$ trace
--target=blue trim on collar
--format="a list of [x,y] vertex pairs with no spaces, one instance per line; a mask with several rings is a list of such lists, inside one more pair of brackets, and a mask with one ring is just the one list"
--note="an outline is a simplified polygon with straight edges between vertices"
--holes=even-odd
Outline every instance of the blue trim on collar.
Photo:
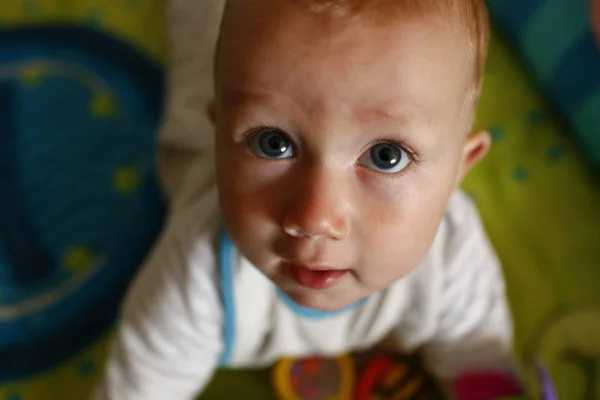
[[236,319],[235,316],[235,304],[233,278],[234,258],[235,249],[224,228],[221,227],[219,233],[219,257],[218,261],[220,274],[221,292],[223,304],[224,324],[224,346],[220,361],[221,366],[227,365],[232,359],[235,342]]
[[341,309],[333,311],[325,311],[301,306],[296,303],[280,289],[277,289],[277,296],[286,306],[296,314],[302,317],[310,319],[322,319],[334,317],[353,310],[362,305],[366,302],[366,298],[359,301]]
[[[234,258],[236,251],[235,247],[228,236],[224,228],[220,226],[219,235],[218,263],[220,275],[221,293],[223,305],[224,325],[223,329],[224,337],[224,346],[220,361],[220,366],[226,366],[231,360],[234,351],[236,332],[236,324],[234,282]],[[362,299],[355,303],[342,309],[334,311],[324,311],[301,306],[296,303],[280,289],[276,289],[277,297],[292,311],[298,316],[310,319],[320,319],[331,318],[353,310],[365,303],[367,299]]]

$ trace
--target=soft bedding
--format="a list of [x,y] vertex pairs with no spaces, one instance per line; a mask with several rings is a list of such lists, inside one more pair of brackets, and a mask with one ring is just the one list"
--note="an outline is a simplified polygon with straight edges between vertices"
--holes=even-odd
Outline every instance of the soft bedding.
[[[127,284],[161,226],[162,206],[153,173],[153,144],[162,98],[162,63],[165,59],[164,3],[160,0],[22,0],[0,2],[0,99],[2,103],[0,145],[19,148],[11,164],[0,162],[0,194],[18,187],[22,197],[0,196],[1,209],[14,208],[0,219],[0,354],[10,354],[10,358],[0,357],[0,400],[79,400],[85,398],[99,372],[116,307]],[[474,198],[503,264],[516,325],[516,356],[534,391],[533,367],[538,360],[548,367],[562,399],[593,399],[600,391],[600,336],[599,246],[600,242],[600,186],[571,137],[573,125],[563,125],[555,113],[554,100],[545,98],[528,71],[498,35],[494,35],[477,125],[491,130],[495,145],[488,158],[468,176],[463,188]],[[219,372],[204,398],[273,398],[269,371]],[[21,225],[19,240],[33,240],[35,251],[14,252],[15,235],[8,235]],[[106,301],[98,303],[73,294],[87,292],[94,285]],[[47,299],[49,294],[56,300],[45,308],[32,300]],[[71,75],[57,74],[56,65],[67,65]],[[71,180],[87,183],[75,191]],[[29,267],[17,273],[16,262]],[[117,239],[106,232],[118,232]]]

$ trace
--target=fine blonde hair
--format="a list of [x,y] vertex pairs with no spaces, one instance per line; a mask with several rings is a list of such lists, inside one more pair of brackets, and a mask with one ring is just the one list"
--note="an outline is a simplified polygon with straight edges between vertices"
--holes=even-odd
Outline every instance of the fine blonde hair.
[[352,19],[367,15],[371,17],[394,18],[400,11],[404,14],[419,14],[426,15],[434,13],[442,18],[446,18],[452,23],[457,23],[467,36],[470,45],[469,52],[474,64],[474,72],[471,99],[476,101],[481,91],[489,41],[489,16],[483,0],[286,0],[303,6],[309,11],[321,15],[344,19]]
[[[394,22],[399,15],[406,16],[418,15],[425,16],[434,15],[440,19],[456,25],[466,36],[469,46],[468,55],[473,62],[473,76],[471,88],[467,96],[467,101],[475,105],[479,97],[481,91],[489,41],[489,16],[483,0],[278,0],[289,2],[321,17],[352,21],[361,18],[367,18],[382,19]],[[258,0],[228,0],[227,4],[242,2],[260,1]],[[215,61],[215,68],[217,67],[221,37],[220,36]]]

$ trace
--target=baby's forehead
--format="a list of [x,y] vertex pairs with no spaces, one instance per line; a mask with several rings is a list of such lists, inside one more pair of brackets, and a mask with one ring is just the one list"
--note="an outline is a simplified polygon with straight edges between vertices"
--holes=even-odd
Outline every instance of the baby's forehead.
[[[421,21],[430,23],[433,19],[441,29],[445,29],[466,45],[466,56],[473,62],[475,74],[473,79],[475,91],[480,87],[487,50],[488,34],[489,29],[486,9],[483,0],[228,0],[221,32],[221,37],[225,36],[229,51],[230,46],[235,47],[241,36],[249,34],[248,29],[268,31],[271,25],[280,32],[294,34],[294,22],[300,20],[309,20],[322,26],[326,26],[332,31],[358,26],[369,25],[377,27],[380,33],[384,35],[410,19],[412,25]],[[216,56],[218,62],[221,45]]]
[[[478,45],[484,39],[476,40],[464,13],[457,12],[457,3],[471,3],[481,0],[228,0],[219,38],[216,61],[218,66],[222,51],[226,47],[228,54],[232,51],[244,51],[254,46],[245,39],[251,37],[275,36],[282,41],[295,41],[294,35],[310,36],[311,40],[320,41],[323,35],[335,35],[343,31],[368,28],[367,38],[378,41],[378,37],[389,38],[397,37],[393,33],[408,26],[419,28],[419,24],[429,24],[428,29],[434,29],[456,38],[465,46],[466,56],[474,61],[485,56]],[[394,45],[394,41],[388,41],[389,45]],[[445,9],[454,10],[451,14]]]
[[[294,10],[297,16],[303,13],[308,13],[320,18],[344,21],[363,19],[394,20],[406,16],[425,16],[432,15],[443,16],[446,21],[455,23],[456,17],[467,25],[470,25],[468,20],[476,17],[477,9],[474,5],[479,4],[483,0],[227,0],[226,12],[236,9],[242,9],[246,12],[259,9],[268,10],[271,18],[277,15],[275,11]],[[294,13],[287,13],[286,18],[294,17]],[[266,17],[264,22],[268,22]]]
[[[338,114],[329,111],[338,106],[347,113],[348,120],[365,119],[360,116],[378,111],[404,112],[407,105],[416,104],[442,119],[450,112],[447,108],[459,107],[470,83],[471,64],[468,60],[466,43],[434,20],[411,18],[400,24],[344,23],[345,18],[325,16],[331,23],[327,24],[316,11],[306,9],[291,0],[249,0],[256,3],[254,10],[244,5],[233,8],[228,24],[232,31],[225,32],[224,51],[216,82],[218,101],[231,115],[277,110],[294,110],[303,115],[334,115],[342,120],[341,110]],[[239,92],[255,94],[268,94],[277,101],[256,101],[257,96],[249,96],[253,101],[239,101]],[[447,79],[449,73],[454,79]]]
[[[429,24],[434,20],[436,29],[442,30],[447,29],[455,36],[457,32],[462,34],[462,41],[471,44],[471,38],[465,39],[466,29],[455,29],[458,21],[444,10],[443,3],[450,2],[475,1],[472,0],[268,0],[228,0],[222,25],[218,53],[225,41],[229,51],[232,46],[236,50],[241,49],[237,46],[244,43],[247,48],[249,44],[244,38],[259,32],[259,36],[274,35],[283,40],[293,40],[295,35],[303,34],[297,27],[315,26],[315,29],[309,29],[310,37],[318,41],[319,35],[330,35],[340,31],[359,28],[371,28],[368,37],[373,40],[373,31],[382,36],[392,37],[394,30],[407,25],[416,26],[420,23]],[[473,53],[472,46],[469,53]]]

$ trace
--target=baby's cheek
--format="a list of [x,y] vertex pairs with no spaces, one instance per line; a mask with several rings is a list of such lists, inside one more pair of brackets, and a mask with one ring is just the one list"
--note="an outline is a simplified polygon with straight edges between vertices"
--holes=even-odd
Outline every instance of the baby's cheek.
[[241,251],[253,262],[257,265],[261,265],[261,253],[273,230],[272,224],[268,223],[269,217],[265,214],[269,211],[261,203],[260,199],[242,196],[229,195],[221,200],[221,209],[223,221],[231,238]]
[[[380,209],[378,213],[372,213],[367,220],[370,225],[366,227],[365,232],[377,233],[365,238],[370,243],[369,248],[370,256],[379,258],[378,265],[382,266],[379,272],[383,279],[398,279],[408,273],[420,263],[430,247],[437,231],[444,212],[443,202],[428,202],[424,196],[419,196],[416,192],[414,196],[408,196],[393,207]],[[444,197],[444,193],[439,193],[440,198]]]
[[407,198],[414,189],[415,185],[414,178],[411,173],[403,174],[392,174],[388,175],[376,172],[363,167],[358,167],[356,171],[357,183],[358,181],[357,191],[352,194],[360,201],[357,202],[364,211],[376,214],[393,214],[400,211],[401,205],[406,202]]
[[261,220],[265,219],[265,214],[268,210],[262,196],[255,192],[250,194],[233,189],[222,193],[221,204],[221,209],[223,214],[223,218],[229,221],[230,225],[235,225],[241,230],[248,230],[250,226],[257,223]]
[[243,174],[239,174],[230,181],[221,191],[221,210],[227,225],[246,241],[256,239],[261,236],[263,230],[271,231],[278,218],[280,210],[280,197],[277,190],[273,190],[267,185],[260,181],[253,180],[252,175],[244,177]]

